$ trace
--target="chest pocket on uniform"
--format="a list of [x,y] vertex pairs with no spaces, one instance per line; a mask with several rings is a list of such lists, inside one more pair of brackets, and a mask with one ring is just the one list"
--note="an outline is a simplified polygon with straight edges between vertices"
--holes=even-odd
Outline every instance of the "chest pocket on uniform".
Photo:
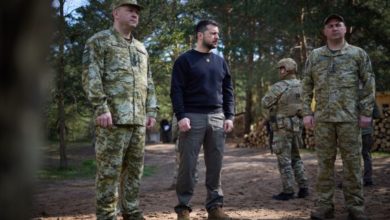
[[106,58],[105,60],[107,68],[109,68],[109,72],[116,72],[129,71],[130,63],[129,54],[129,50],[127,46],[118,43],[114,43],[110,45],[110,46],[105,57]]

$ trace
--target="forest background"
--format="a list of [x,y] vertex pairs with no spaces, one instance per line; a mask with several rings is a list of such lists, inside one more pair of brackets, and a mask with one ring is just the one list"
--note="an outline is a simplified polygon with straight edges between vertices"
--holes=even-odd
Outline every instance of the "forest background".
[[[139,3],[144,7],[140,16],[140,23],[134,34],[136,38],[144,43],[150,55],[150,62],[157,93],[157,97],[160,108],[157,121],[164,119],[170,120],[172,116],[172,109],[169,95],[172,64],[180,54],[193,47],[196,41],[194,37],[194,25],[201,19],[213,19],[220,23],[221,40],[219,46],[214,52],[224,57],[230,66],[235,91],[236,113],[243,114],[245,119],[242,133],[249,133],[251,125],[261,118],[260,101],[269,86],[277,80],[277,71],[274,66],[278,60],[285,57],[293,57],[299,65],[300,78],[308,54],[313,49],[324,45],[324,39],[321,32],[324,18],[331,13],[337,13],[344,17],[348,26],[346,38],[349,43],[364,48],[370,56],[377,82],[377,91],[389,91],[390,85],[390,52],[390,0],[249,0],[140,0]],[[92,139],[94,127],[91,107],[86,98],[81,83],[81,57],[86,40],[97,32],[111,27],[112,19],[109,0],[84,1],[84,5],[69,12],[67,5],[75,4],[76,0],[54,0],[52,4],[52,16],[55,23],[49,58],[52,74],[51,80],[48,84],[50,92],[44,107],[44,123],[46,139],[60,144],[60,167],[67,167],[66,150],[67,143]]]

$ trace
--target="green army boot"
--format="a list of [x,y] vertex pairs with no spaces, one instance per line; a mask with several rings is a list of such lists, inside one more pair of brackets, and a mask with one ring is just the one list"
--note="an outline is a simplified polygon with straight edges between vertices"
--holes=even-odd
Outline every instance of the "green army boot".
[[186,209],[182,210],[177,213],[177,220],[190,220],[190,211]]
[[231,218],[225,213],[224,212],[222,208],[223,207],[218,206],[213,208],[208,211],[208,220],[229,220],[233,219]]
[[334,218],[334,209],[330,208],[326,208],[320,207],[312,211],[311,212],[311,216],[310,214],[311,219],[320,220],[326,219],[330,219]]

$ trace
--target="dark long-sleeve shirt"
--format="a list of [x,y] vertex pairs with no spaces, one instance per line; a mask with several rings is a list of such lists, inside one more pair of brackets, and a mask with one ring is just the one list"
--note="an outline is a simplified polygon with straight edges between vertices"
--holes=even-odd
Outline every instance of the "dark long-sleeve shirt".
[[234,103],[233,88],[229,69],[224,59],[216,54],[210,53],[202,53],[195,50],[189,50],[178,58],[173,66],[171,86],[171,98],[174,111],[178,121],[185,117],[184,113],[214,113],[223,112],[227,120],[228,119],[232,119],[234,115]]

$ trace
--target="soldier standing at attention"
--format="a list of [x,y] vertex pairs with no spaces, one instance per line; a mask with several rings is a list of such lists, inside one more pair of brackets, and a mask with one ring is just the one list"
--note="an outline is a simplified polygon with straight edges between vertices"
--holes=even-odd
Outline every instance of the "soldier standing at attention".
[[262,106],[266,109],[265,114],[265,120],[269,122],[272,128],[273,134],[273,144],[272,148],[277,157],[279,170],[281,177],[283,190],[280,194],[272,196],[275,200],[288,200],[294,198],[294,186],[296,180],[299,187],[297,198],[304,198],[309,195],[308,186],[308,182],[304,172],[304,166],[299,153],[299,148],[303,145],[302,134],[303,125],[302,120],[302,101],[301,97],[302,91],[301,82],[296,78],[297,68],[296,62],[290,58],[286,58],[279,61],[278,64],[280,81],[274,84],[262,99]]
[[[304,124],[307,129],[314,129],[315,141],[315,146],[318,162],[318,172],[316,189],[318,198],[314,209],[311,213],[311,219],[325,219],[334,217],[334,207],[333,200],[335,187],[334,178],[334,166],[338,147],[343,163],[343,189],[346,206],[349,214],[349,219],[357,219],[362,220],[367,219],[365,214],[361,172],[362,143],[361,134],[361,128],[370,126],[375,96],[375,81],[369,57],[363,49],[349,44],[345,41],[346,27],[343,17],[334,14],[325,18],[323,33],[326,38],[326,45],[312,51],[306,62],[306,68],[303,80],[303,105]],[[314,94],[316,103],[316,111],[312,113],[311,104]]]
[[229,68],[223,58],[210,51],[217,47],[219,38],[219,26],[215,21],[203,20],[196,25],[195,31],[197,38],[196,48],[188,51],[183,54],[175,61],[172,72],[171,95],[172,104],[178,123],[179,131],[179,144],[180,162],[176,188],[178,203],[175,209],[179,220],[189,220],[191,209],[190,201],[193,195],[195,182],[195,171],[200,150],[203,143],[204,157],[206,168],[206,181],[207,195],[205,207],[208,213],[208,219],[231,219],[223,210],[224,198],[221,185],[221,173],[226,133],[233,129],[234,104],[233,87]]
[[150,128],[154,126],[157,108],[154,87],[150,70],[148,54],[143,44],[133,37],[132,32],[138,24],[141,7],[136,0],[114,0],[111,6],[114,23],[112,28],[98,33],[91,37],[86,44],[83,56],[83,87],[95,111],[97,129],[96,146],[96,163],[97,167],[96,180],[96,215],[98,220],[116,219],[117,211],[117,203],[124,220],[128,219],[137,220],[144,219],[139,207],[138,195],[140,182],[143,170],[145,135],[145,127]]

